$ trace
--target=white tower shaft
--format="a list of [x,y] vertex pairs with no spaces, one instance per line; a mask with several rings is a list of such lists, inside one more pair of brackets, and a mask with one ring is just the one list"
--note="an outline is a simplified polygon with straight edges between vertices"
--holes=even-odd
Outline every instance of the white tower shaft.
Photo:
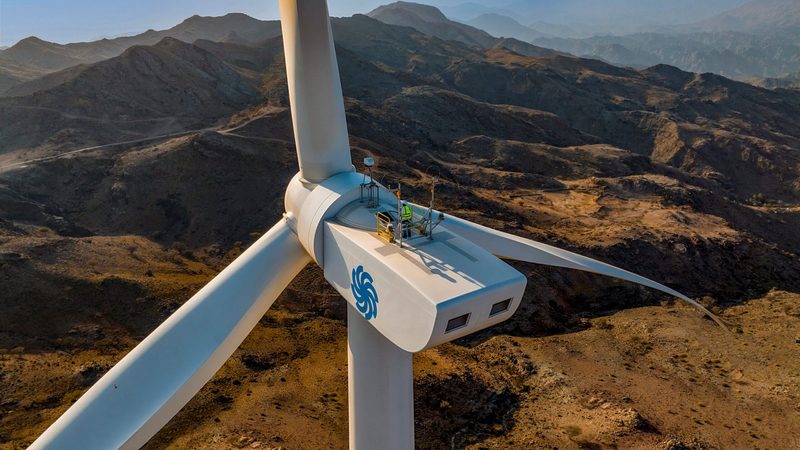
[[413,450],[414,444],[413,378],[412,363],[412,354],[399,348],[377,331],[352,305],[348,305],[348,329],[349,449],[354,450]]
[[338,173],[352,171],[352,166],[341,82],[336,58],[326,0],[280,0],[280,6],[288,85],[300,173],[305,180],[312,182],[322,181]]

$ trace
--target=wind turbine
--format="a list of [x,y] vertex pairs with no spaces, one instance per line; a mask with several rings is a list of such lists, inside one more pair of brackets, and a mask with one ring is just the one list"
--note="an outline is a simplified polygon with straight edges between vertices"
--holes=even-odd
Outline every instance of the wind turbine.
[[[349,439],[351,449],[408,450],[414,446],[412,354],[485,328],[510,318],[520,304],[527,282],[526,277],[497,257],[604,274],[653,288],[683,299],[718,321],[709,311],[684,295],[639,275],[557,248],[492,229],[451,216],[417,236],[398,245],[381,238],[376,231],[376,211],[390,212],[397,203],[392,191],[370,182],[371,203],[363,203],[364,177],[352,167],[342,92],[326,0],[279,0],[293,125],[300,170],[286,189],[284,217],[120,361],[32,444],[31,449],[84,449],[139,448],[161,429],[200,389],[227,360],[294,277],[311,261],[322,267],[326,278],[348,302]],[[428,211],[429,219],[440,213]]]

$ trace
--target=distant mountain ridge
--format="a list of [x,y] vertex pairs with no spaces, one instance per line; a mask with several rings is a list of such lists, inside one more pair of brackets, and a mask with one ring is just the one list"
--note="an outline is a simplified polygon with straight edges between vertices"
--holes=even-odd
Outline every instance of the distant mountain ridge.
[[172,28],[160,31],[151,30],[132,36],[125,36],[112,39],[102,39],[97,41],[62,44],[48,42],[35,37],[31,37],[24,39],[0,53],[0,61],[11,61],[31,67],[48,70],[57,70],[81,63],[95,62],[119,55],[126,49],[135,45],[153,45],[168,36],[191,44],[198,39],[217,41],[223,40],[233,34],[239,38],[254,43],[280,34],[280,25],[278,21],[262,21],[240,13],[231,13],[220,17],[210,17],[192,16]]
[[445,40],[457,41],[470,46],[489,48],[504,47],[523,55],[536,57],[562,55],[563,52],[557,51],[531,44],[516,36],[496,37],[485,31],[470,25],[450,20],[437,8],[432,6],[403,1],[400,1],[379,7],[367,14],[370,17],[391,25],[405,26],[413,28],[423,33]]
[[[203,17],[195,15],[169,29],[160,31],[151,30],[132,36],[126,36],[89,42],[62,44],[45,41],[36,37],[29,37],[0,52],[0,95],[11,87],[24,81],[28,81],[45,74],[81,64],[88,64],[108,59],[121,54],[127,49],[136,45],[153,45],[168,37],[191,43],[199,39],[256,43],[280,35],[280,25],[278,21],[262,21],[240,13],[232,13],[219,17]],[[11,67],[23,68],[27,71],[10,78],[3,84],[3,73],[12,73]]]
[[[205,127],[226,114],[231,114],[259,100],[258,79],[243,70],[227,63],[211,52],[198,46],[168,37],[151,46],[132,46],[118,56],[92,64],[75,66],[28,83],[41,83],[37,86],[19,85],[19,97],[0,99],[0,120],[3,138],[0,142],[0,153],[17,148],[37,148],[45,151],[65,145],[87,146]],[[31,123],[38,124],[36,133],[29,132]]]
[[449,20],[440,10],[432,6],[403,1],[399,1],[376,8],[367,14],[368,16],[388,24],[412,27],[424,33],[444,39],[458,41],[470,45],[485,47],[491,47],[497,39],[485,31],[463,24]]
[[0,61],[0,97],[7,90],[12,87],[17,85],[22,82],[35,79],[48,72],[42,70],[36,69],[8,61]]
[[554,37],[534,39],[535,44],[585,57],[598,58],[613,64],[625,66],[644,67],[655,64],[669,64],[692,72],[711,72],[738,79],[746,79],[754,77],[780,77],[800,70],[800,0],[755,0],[709,19],[689,25],[677,27],[672,31],[642,33],[619,36],[598,36],[580,39],[570,39]]
[[513,18],[515,21],[539,31],[561,37],[587,37],[610,34],[619,35],[655,31],[661,28],[683,24],[709,18],[721,12],[741,5],[746,0],[670,0],[666,1],[646,0],[499,0],[479,3],[466,1],[462,3],[444,0],[427,0],[427,3],[437,6],[452,19],[468,23],[484,14],[495,14]]
[[538,31],[534,28],[523,25],[511,17],[494,13],[483,14],[465,23],[485,31],[497,37],[512,37],[520,40],[529,42],[542,37],[549,37],[549,34]]
[[691,72],[711,72],[732,78],[741,79],[752,77],[776,77],[800,70],[800,34],[791,33],[757,36],[744,33],[727,31],[721,32],[678,34],[646,33],[622,36],[600,36],[582,39],[543,38],[533,41],[538,45],[556,49],[583,57],[597,58],[616,65],[637,67],[641,68],[656,64],[669,64]]
[[[189,44],[174,38],[166,37],[153,46],[132,46],[117,57],[86,66],[78,67],[75,74],[56,89],[42,90],[36,96],[36,104],[52,106],[70,114],[92,116],[99,110],[103,111],[103,116],[109,119],[180,116],[191,110],[193,118],[218,117],[223,111],[232,111],[245,105],[257,95],[254,81],[249,80],[211,53],[195,45]],[[71,97],[92,99],[93,106],[87,107],[85,102],[72,102]],[[146,87],[132,92],[126,92],[130,86]],[[97,89],[102,84],[103,89]]]
[[[398,2],[382,6],[369,13],[371,17],[393,25],[410,26],[427,34],[485,48],[501,46],[527,56],[546,56],[551,49],[561,53],[599,59],[615,65],[643,68],[658,64],[669,64],[691,72],[710,72],[736,79],[773,78],[800,71],[800,2],[792,0],[756,0],[692,25],[655,27],[653,31],[626,35],[606,35],[590,37],[559,37],[522,24],[516,18],[494,12],[486,12],[464,23],[450,20],[438,9],[431,6],[408,2]],[[537,10],[542,9],[556,11],[566,5],[525,4],[507,0],[492,6],[498,11],[511,5],[516,7],[522,16],[525,8]],[[540,23],[546,30],[575,35],[581,33],[563,26],[557,27],[548,24]],[[719,0],[703,7],[702,11],[713,11],[714,6],[737,5],[736,1]],[[748,21],[746,25],[737,25],[732,18]],[[625,0],[620,0],[613,4],[620,8],[625,4]],[[527,43],[533,44],[536,48],[525,47]],[[505,38],[504,43],[492,39]]]
[[20,41],[16,44],[8,49],[0,53],[0,59],[12,62],[43,70],[56,70],[85,62],[78,52],[72,49],[77,45],[64,45],[45,41],[34,36],[31,36]]
[[800,3],[796,0],[755,0],[746,4],[703,21],[696,24],[697,29],[709,32],[720,31],[732,31],[752,33],[773,33],[783,30],[800,28]]
[[762,78],[748,79],[747,81],[751,84],[769,89],[789,89],[800,90],[800,72],[790,74],[782,77],[774,78]]
[[[280,35],[280,23],[276,21],[262,21],[240,13],[233,13],[218,17],[192,16],[170,29],[159,31],[151,30],[135,35],[95,41],[67,44],[57,44],[34,37],[26,38],[4,51],[0,52],[0,96],[26,95],[40,89],[56,85],[67,76],[81,70],[76,67],[101,61],[120,55],[127,49],[136,45],[153,45],[165,38],[172,38],[189,43],[201,40],[249,45],[255,44]],[[529,43],[513,39],[499,39],[468,25],[451,21],[435,7],[407,2],[399,2],[381,7],[370,13],[386,23],[411,27],[441,39],[457,41],[484,48],[503,47],[528,56],[550,56],[564,53],[539,47]],[[43,76],[66,68],[77,68],[67,73]]]

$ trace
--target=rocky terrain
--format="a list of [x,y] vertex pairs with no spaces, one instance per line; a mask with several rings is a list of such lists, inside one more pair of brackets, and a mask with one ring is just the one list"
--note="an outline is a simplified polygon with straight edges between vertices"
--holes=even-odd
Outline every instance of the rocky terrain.
[[[800,263],[800,144],[800,92],[767,90],[717,76],[696,74],[661,65],[638,71],[562,55],[530,56],[494,45],[471,46],[359,15],[333,20],[355,163],[373,155],[383,182],[401,180],[414,199],[425,199],[427,172],[440,172],[440,206],[450,213],[586,254],[665,282],[710,306],[733,330],[727,333],[691,309],[653,292],[588,274],[514,263],[529,279],[529,289],[516,317],[483,333],[415,356],[415,419],[417,448],[793,448],[800,444]],[[16,97],[0,99],[0,390],[0,448],[23,448],[131,348],[281,216],[285,184],[296,171],[280,38],[250,44],[216,39],[187,43],[171,38],[131,48],[108,60],[52,74]],[[319,269],[309,268],[297,278],[222,370],[150,444],[148,448],[347,448],[346,328],[344,302],[323,282]]]

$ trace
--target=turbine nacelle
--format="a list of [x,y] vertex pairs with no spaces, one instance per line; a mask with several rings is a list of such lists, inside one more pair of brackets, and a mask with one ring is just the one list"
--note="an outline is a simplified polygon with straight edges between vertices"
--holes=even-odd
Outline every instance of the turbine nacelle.
[[324,272],[326,280],[385,337],[398,347],[408,352],[416,352],[475,332],[510,318],[520,303],[527,283],[524,275],[482,248],[451,232],[442,226],[433,231],[432,240],[424,234],[405,240],[401,246],[390,244],[375,233],[375,215],[358,201],[347,206],[334,218],[325,222],[325,249]]
[[520,304],[527,282],[525,276],[484,249],[447,229],[447,223],[433,231],[432,236],[419,235],[405,242],[402,247],[388,243],[376,233],[376,212],[393,210],[394,194],[378,184],[384,203],[369,207],[362,199],[363,175],[347,171],[318,184],[304,182],[299,174],[290,181],[286,197],[287,220],[296,233],[300,242],[318,265],[323,268],[325,278],[371,325],[396,346],[408,352],[416,352],[475,332],[510,318]]

